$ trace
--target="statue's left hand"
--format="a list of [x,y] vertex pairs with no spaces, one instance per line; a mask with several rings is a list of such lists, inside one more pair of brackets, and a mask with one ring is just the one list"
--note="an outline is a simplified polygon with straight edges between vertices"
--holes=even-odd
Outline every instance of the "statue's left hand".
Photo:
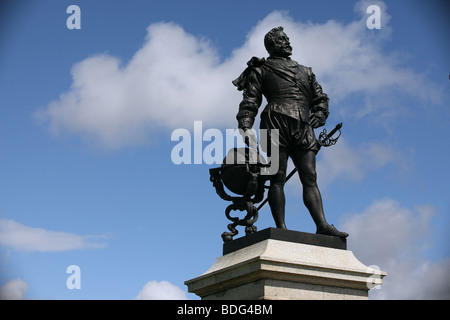
[[318,112],[311,114],[310,118],[309,125],[314,128],[317,128],[324,125],[325,124],[323,112],[319,111]]

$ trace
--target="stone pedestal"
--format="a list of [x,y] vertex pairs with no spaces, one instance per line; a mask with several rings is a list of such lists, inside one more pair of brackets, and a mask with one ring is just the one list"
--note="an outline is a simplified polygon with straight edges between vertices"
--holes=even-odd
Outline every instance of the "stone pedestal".
[[188,291],[196,294],[203,299],[222,300],[234,300],[257,299],[271,300],[328,299],[368,299],[368,291],[376,285],[382,285],[382,279],[386,273],[368,267],[358,261],[351,251],[346,250],[345,239],[307,233],[269,228],[248,236],[243,237],[224,244],[224,255],[218,258],[210,269],[200,276],[185,282],[188,287]]

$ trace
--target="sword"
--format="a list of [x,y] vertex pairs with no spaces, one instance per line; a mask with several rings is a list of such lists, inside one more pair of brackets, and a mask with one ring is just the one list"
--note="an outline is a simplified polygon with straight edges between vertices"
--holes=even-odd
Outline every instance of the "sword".
[[[319,136],[318,142],[320,146],[327,147],[334,145],[335,145],[341,134],[340,128],[341,129],[343,124],[342,122],[337,124],[335,128],[328,133],[327,133],[326,129],[323,129]],[[286,178],[286,182],[297,172],[297,168],[294,168],[289,174]],[[257,210],[259,211],[268,201],[268,197],[266,197],[262,203],[258,206]],[[338,131],[339,131],[339,135],[333,139],[333,135]]]

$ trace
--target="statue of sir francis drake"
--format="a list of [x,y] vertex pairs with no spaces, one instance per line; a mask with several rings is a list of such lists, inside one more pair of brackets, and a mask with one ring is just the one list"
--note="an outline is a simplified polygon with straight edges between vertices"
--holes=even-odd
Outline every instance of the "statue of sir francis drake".
[[[260,128],[267,130],[269,138],[271,130],[278,130],[279,167],[278,172],[270,177],[270,185],[268,195],[268,200],[275,223],[277,228],[286,229],[285,218],[285,200],[284,187],[286,179],[288,157],[291,158],[298,172],[303,188],[303,200],[317,227],[316,233],[346,238],[348,233],[339,231],[325,219],[321,195],[317,185],[316,164],[316,155],[322,144],[316,139],[313,129],[323,126],[329,114],[328,105],[329,99],[317,81],[311,68],[303,66],[290,58],[292,51],[288,36],[284,32],[282,27],[278,27],[271,30],[265,35],[264,44],[269,54],[267,59],[253,57],[248,63],[248,67],[233,83],[239,90],[243,91],[243,98],[237,114],[238,126],[256,144],[256,138],[251,129],[264,95],[268,103],[261,114]],[[263,150],[269,154],[272,150]]]

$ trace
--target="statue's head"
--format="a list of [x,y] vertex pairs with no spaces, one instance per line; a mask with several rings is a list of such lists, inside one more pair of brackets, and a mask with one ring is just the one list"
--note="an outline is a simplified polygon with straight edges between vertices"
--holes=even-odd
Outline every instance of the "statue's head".
[[292,48],[290,44],[288,36],[284,32],[282,26],[271,29],[265,36],[264,39],[264,45],[270,56],[289,57],[292,53]]

